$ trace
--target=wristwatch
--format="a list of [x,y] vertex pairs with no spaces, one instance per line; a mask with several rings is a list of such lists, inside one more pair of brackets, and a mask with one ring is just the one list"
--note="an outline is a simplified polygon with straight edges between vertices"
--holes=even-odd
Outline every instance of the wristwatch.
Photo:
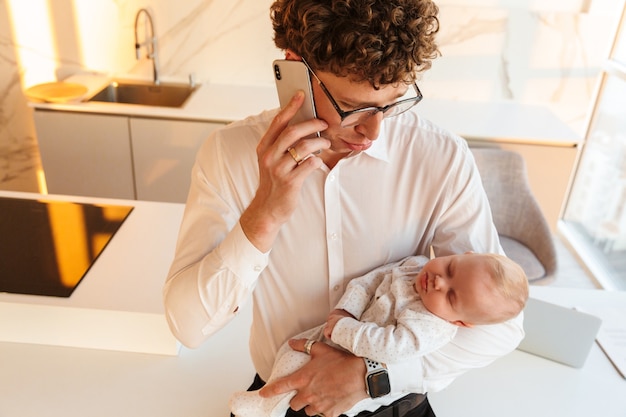
[[366,369],[365,383],[367,392],[370,397],[373,398],[381,397],[390,393],[390,383],[388,373],[385,365],[367,358],[364,358]]

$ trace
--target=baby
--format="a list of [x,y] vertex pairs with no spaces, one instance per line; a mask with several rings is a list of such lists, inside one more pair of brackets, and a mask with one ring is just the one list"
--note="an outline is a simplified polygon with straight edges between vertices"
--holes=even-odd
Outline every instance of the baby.
[[[469,253],[439,257],[430,260],[422,256],[410,257],[394,265],[381,267],[363,276],[350,281],[343,296],[324,324],[295,337],[325,342],[333,346],[344,348],[355,355],[383,363],[397,362],[437,350],[453,338],[459,326],[469,327],[502,322],[515,317],[522,311],[528,296],[528,281],[521,267],[505,256],[494,254]],[[236,417],[283,417],[295,392],[263,399],[256,391],[234,393],[230,402],[231,410]],[[294,372],[310,360],[307,354],[292,350],[285,342],[278,352],[269,382]],[[374,411],[381,403],[372,404],[372,399],[363,399],[344,414],[350,416],[366,410]]]

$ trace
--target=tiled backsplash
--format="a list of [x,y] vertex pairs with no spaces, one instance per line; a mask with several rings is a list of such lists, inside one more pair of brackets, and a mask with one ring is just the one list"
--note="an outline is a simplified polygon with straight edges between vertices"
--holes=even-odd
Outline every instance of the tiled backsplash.
[[[23,89],[38,83],[57,80],[79,70],[121,73],[129,71],[135,64],[133,25],[136,11],[148,4],[155,20],[163,75],[185,78],[192,72],[198,81],[231,84],[267,85],[273,83],[270,62],[282,54],[273,46],[268,7],[272,0],[187,0],[172,2],[165,0],[107,0],[52,2],[44,0],[0,0],[0,182],[4,181],[1,171],[14,163],[6,159],[18,149],[31,149],[34,143],[34,132],[31,113],[22,94]],[[443,0],[438,2],[441,10],[439,42],[442,55],[423,76],[420,86],[426,98],[484,101],[510,100],[547,106],[582,136],[587,113],[594,94],[598,72],[607,54],[623,2],[611,0],[560,0],[551,2],[520,0]]]

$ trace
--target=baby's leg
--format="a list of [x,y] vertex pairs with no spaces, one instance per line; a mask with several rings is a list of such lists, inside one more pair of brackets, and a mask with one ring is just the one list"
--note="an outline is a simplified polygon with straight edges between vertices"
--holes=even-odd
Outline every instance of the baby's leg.
[[[233,395],[230,400],[230,404],[231,412],[237,417],[283,417],[288,409],[291,400],[295,394],[295,391],[267,398],[261,397],[257,391],[248,391],[246,392],[238,392]],[[278,351],[275,363],[270,377],[267,382],[271,382],[277,379],[292,373],[304,366],[310,359],[307,354],[293,350],[287,343],[284,343]],[[310,330],[296,337],[310,337],[315,333]]]
[[267,398],[262,398],[257,391],[247,391],[245,392],[236,392],[231,398],[229,403],[232,414],[238,417],[284,417],[289,407],[289,403],[295,394],[295,392],[292,392]]

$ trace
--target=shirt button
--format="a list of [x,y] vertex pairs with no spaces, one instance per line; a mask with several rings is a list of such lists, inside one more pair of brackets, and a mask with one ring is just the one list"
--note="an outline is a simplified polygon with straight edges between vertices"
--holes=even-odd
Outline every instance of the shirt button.
[[338,238],[338,234],[336,233],[332,233],[330,236],[331,240],[337,240]]
[[340,288],[340,286],[339,285],[335,285],[333,288],[334,291],[338,291]]
[[329,177],[329,181],[333,182],[335,180],[335,176],[334,175],[330,175]]
[[257,272],[258,272],[262,270],[262,267],[259,265],[255,265],[254,267],[254,271]]

